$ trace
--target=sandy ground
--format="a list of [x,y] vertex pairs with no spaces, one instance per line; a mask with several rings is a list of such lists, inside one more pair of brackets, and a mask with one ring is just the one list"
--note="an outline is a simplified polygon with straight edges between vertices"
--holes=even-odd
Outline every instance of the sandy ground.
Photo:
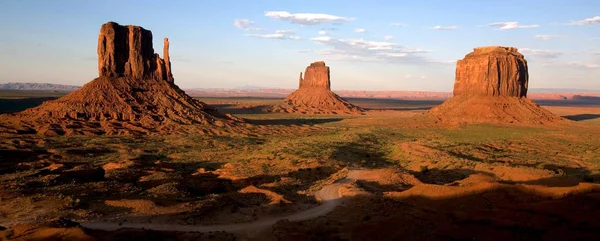
[[[247,119],[257,132],[246,136],[175,135],[140,137],[47,137],[32,135],[3,136],[0,145],[0,224],[0,238],[25,240],[37,237],[64,237],[67,233],[82,240],[104,236],[108,240],[136,237],[122,231],[141,230],[134,235],[152,235],[166,239],[200,239],[197,232],[208,233],[223,240],[241,239],[258,240],[374,240],[447,240],[466,239],[489,240],[594,240],[598,239],[600,189],[600,107],[594,105],[574,106],[544,105],[545,109],[573,121],[561,126],[470,125],[449,129],[420,125],[414,119],[436,103],[432,102],[379,102],[370,100],[356,103],[367,110],[366,115],[352,116],[264,114],[255,109],[271,102],[229,100],[210,103],[221,111]],[[59,216],[74,220],[75,224],[64,221],[45,223]]]

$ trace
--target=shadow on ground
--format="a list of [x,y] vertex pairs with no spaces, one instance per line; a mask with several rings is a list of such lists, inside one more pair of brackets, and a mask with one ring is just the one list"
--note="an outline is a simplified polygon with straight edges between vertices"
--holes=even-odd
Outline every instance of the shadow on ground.
[[4,99],[0,98],[0,113],[9,113],[22,111],[26,109],[35,107],[40,105],[45,101],[57,99],[56,97],[36,97],[32,98],[26,98],[8,99]]
[[317,119],[266,119],[248,120],[250,123],[258,125],[289,125],[287,126],[294,125],[313,125],[322,124],[341,121],[344,118],[321,118]]
[[582,121],[596,119],[600,118],[600,114],[579,114],[575,115],[563,116],[564,118],[575,121]]

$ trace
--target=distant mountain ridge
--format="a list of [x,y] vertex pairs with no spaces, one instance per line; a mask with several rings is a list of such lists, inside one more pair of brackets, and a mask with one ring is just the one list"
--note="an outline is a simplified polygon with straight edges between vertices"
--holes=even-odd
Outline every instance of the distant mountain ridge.
[[66,85],[46,83],[22,83],[13,82],[9,83],[0,83],[0,90],[36,90],[59,91],[66,91],[68,92],[76,90],[82,87],[80,86]]
[[[271,88],[258,86],[243,86],[235,88],[192,88],[182,89],[189,95],[195,97],[247,97],[270,98],[284,98],[296,89]],[[451,97],[453,92],[417,91],[385,90],[376,91],[354,90],[334,90],[335,93],[344,98],[371,98],[394,99],[402,99],[443,100]],[[600,95],[600,90],[593,90],[566,88],[530,88],[528,96],[530,99],[539,100],[590,100],[586,97],[592,97],[595,101]],[[82,88],[79,86],[44,83],[0,83],[0,90],[44,91],[69,92]]]
[[528,89],[529,94],[531,92],[535,93],[600,93],[600,90],[579,89],[574,88],[532,88]]

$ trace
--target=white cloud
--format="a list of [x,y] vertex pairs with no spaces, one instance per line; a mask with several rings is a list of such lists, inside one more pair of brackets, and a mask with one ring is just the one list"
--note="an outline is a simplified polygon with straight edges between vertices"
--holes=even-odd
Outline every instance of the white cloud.
[[286,39],[286,36],[283,34],[246,34],[246,36],[259,38],[272,39]]
[[329,33],[330,32],[323,30],[318,31],[318,34],[321,35],[328,35]]
[[309,53],[314,51],[311,50],[299,50],[296,52],[301,53]]
[[247,28],[244,30],[253,31],[263,31],[268,29],[265,28]]
[[296,33],[292,30],[276,30],[275,33],[278,34],[289,35],[293,35]]
[[594,16],[596,17],[587,18],[583,20],[577,21],[573,21],[567,25],[576,25],[580,26],[585,25],[600,24],[600,16]]
[[316,42],[327,42],[332,40],[332,38],[327,36],[323,36],[325,37],[318,37],[312,38],[310,39]]
[[378,55],[389,57],[404,57],[408,55],[408,53],[378,53]]
[[528,55],[545,59],[552,59],[557,58],[563,55],[565,53],[560,51],[547,50],[543,50],[524,48],[520,48],[519,50],[520,52]]
[[587,64],[575,61],[568,63],[569,67],[570,66],[578,68],[584,68],[591,69],[600,68],[600,65],[598,64]]
[[408,25],[401,23],[391,23],[390,26],[399,27],[407,27]]
[[328,47],[328,49],[323,49],[315,51],[324,58],[330,60],[364,61],[375,62],[389,62],[413,64],[420,64],[439,63],[439,62],[431,60],[420,55],[420,54],[430,52],[429,50],[408,48],[395,43],[375,41],[371,41],[363,39],[339,39],[326,36],[322,36],[309,39],[312,41]]
[[435,30],[454,30],[458,29],[458,26],[436,26],[431,29]]
[[390,40],[394,38],[393,36],[387,35],[388,36],[384,36],[385,41],[386,40]]
[[407,74],[403,76],[405,77],[403,78],[408,79],[425,79],[428,77],[424,76],[416,76],[409,74]]
[[295,24],[304,25],[315,25],[332,22],[338,23],[342,23],[354,20],[354,18],[343,17],[326,14],[308,13],[298,13],[294,14],[284,11],[268,11],[264,13],[266,17],[288,21]]
[[367,30],[360,28],[358,28],[354,30],[354,32],[359,33],[367,32],[365,31]]
[[241,29],[247,29],[255,23],[247,19],[234,19],[234,26],[235,26]]
[[284,33],[275,33],[273,34],[246,34],[246,36],[251,37],[269,39],[276,39],[285,40],[287,39],[296,40],[300,39],[300,37],[292,35],[290,37],[288,34]]
[[552,38],[559,38],[566,37],[566,35],[544,35],[539,34],[534,36],[534,38],[540,39],[543,40],[548,40]]
[[495,22],[487,25],[487,26],[494,27],[499,27],[498,30],[508,30],[522,28],[536,28],[540,26],[536,24],[532,25],[519,25],[518,22]]

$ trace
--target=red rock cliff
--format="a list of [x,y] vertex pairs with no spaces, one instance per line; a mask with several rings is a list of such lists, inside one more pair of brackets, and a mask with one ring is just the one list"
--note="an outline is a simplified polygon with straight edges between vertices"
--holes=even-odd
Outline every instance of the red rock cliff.
[[518,52],[517,48],[496,46],[474,48],[474,51],[466,55],[464,59],[457,61],[456,76],[454,87],[454,96],[465,95],[500,96],[521,97],[526,97],[528,85],[528,71],[527,62],[522,54]]
[[123,26],[113,22],[108,22],[102,25],[98,39],[98,64],[99,76],[114,77],[131,77],[135,79],[141,79],[152,78],[173,81],[168,54],[168,40],[165,38],[165,44],[164,53],[166,57],[164,61],[154,51],[152,44],[152,32],[141,27],[137,26]]
[[322,61],[318,61],[313,63],[307,67],[304,74],[304,79],[301,73],[300,79],[300,83],[299,88],[311,87],[324,88],[330,90],[330,71],[329,67],[324,64],[326,63]]

